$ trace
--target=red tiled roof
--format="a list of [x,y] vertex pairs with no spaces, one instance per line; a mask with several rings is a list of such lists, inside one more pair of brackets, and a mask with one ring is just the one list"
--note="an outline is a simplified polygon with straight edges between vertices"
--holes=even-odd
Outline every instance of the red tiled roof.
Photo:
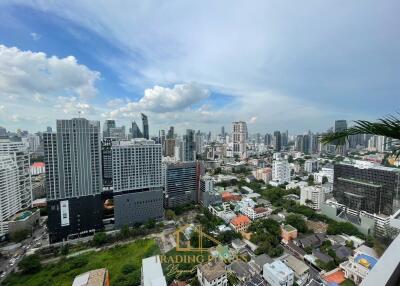
[[235,226],[239,226],[244,224],[248,224],[252,222],[251,221],[248,217],[243,215],[240,215],[236,217],[231,220],[231,223]]
[[257,214],[266,212],[267,210],[265,208],[259,207],[257,208],[254,209],[254,210]]
[[346,278],[345,279],[344,272],[342,270],[338,270],[323,277],[324,280],[329,283],[333,283],[340,284],[344,282]]

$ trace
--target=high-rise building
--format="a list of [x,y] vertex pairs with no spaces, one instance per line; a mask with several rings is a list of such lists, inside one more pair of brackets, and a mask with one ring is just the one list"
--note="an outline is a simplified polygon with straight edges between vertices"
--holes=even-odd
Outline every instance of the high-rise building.
[[[115,128],[116,126],[115,120],[105,120],[103,127],[103,138],[109,138],[110,136],[110,130],[111,128]],[[48,133],[53,132],[51,131],[47,131]]]
[[182,145],[181,149],[182,155],[182,161],[185,162],[195,161],[196,159],[196,155],[195,136],[195,131],[191,129],[187,129],[185,135],[183,135]]
[[158,144],[159,143],[160,143],[162,147],[162,153],[164,157],[165,155],[165,149],[166,145],[165,147],[166,134],[165,130],[159,130]]
[[272,145],[273,139],[272,140],[272,135],[268,133],[266,133],[264,137],[264,144],[268,146]]
[[300,196],[300,205],[306,205],[310,207],[315,210],[320,210],[322,205],[325,200],[325,193],[324,189],[320,186],[307,186],[305,187],[301,187]]
[[101,141],[101,150],[102,166],[103,186],[103,187],[110,188],[112,187],[113,170],[112,169],[112,149],[111,151],[112,146],[113,138],[106,138]]
[[225,128],[223,125],[221,128],[221,136],[224,137],[225,137]]
[[[335,122],[335,126],[334,131],[337,132],[341,132],[347,129],[347,121],[345,120],[336,120]],[[337,146],[336,150],[336,154],[342,155],[346,155],[345,154],[347,150],[348,144],[346,141],[346,144],[339,146]],[[338,142],[336,141],[332,143],[334,144]]]
[[282,150],[282,140],[280,131],[274,131],[273,141],[274,149],[274,150],[279,152],[280,151]]
[[143,137],[148,140],[149,140],[149,127],[148,118],[145,114],[141,113],[142,122],[143,130],[142,128],[143,132]]
[[113,181],[114,203],[115,225],[118,227],[144,222],[150,219],[161,219],[163,216],[163,192],[162,169],[161,162],[162,154],[161,145],[151,140],[141,139],[135,139],[130,141],[125,141],[113,142],[112,149]]
[[233,130],[232,134],[233,144],[233,151],[234,155],[237,155],[242,158],[247,158],[247,149],[246,145],[248,133],[247,130],[247,126],[246,122],[241,121],[239,122],[233,122]]
[[288,161],[284,159],[277,159],[273,161],[272,168],[272,181],[273,181],[277,184],[283,184],[287,182],[290,182],[290,167]]
[[100,130],[100,121],[89,121],[83,118],[74,118],[70,120],[57,120],[57,133],[44,133],[44,147],[46,170],[46,194],[48,202],[48,218],[49,238],[51,243],[78,236],[92,233],[97,229],[102,228],[102,207],[101,196],[103,180],[102,176]]
[[170,157],[174,157],[175,153],[175,139],[166,139],[165,142],[165,156]]
[[0,238],[7,234],[9,230],[8,225],[8,220],[21,210],[20,188],[19,183],[19,173],[17,163],[10,155],[0,155]]
[[196,154],[201,154],[203,153],[204,145],[204,137],[202,133],[198,130],[195,136],[195,142]]
[[133,121],[131,125],[131,137],[132,139],[139,138],[143,138],[143,135],[135,121]]
[[169,163],[165,164],[163,168],[165,184],[164,182],[165,189],[166,205],[168,207],[173,207],[197,201],[197,193],[199,184],[197,174],[197,162],[181,162],[179,163]]
[[400,209],[400,169],[385,167],[364,161],[355,161],[350,163],[339,163],[334,165],[334,178],[333,193],[336,200],[341,204],[345,205],[352,210],[361,211],[365,211],[372,214],[378,214],[391,215]]
[[282,148],[284,149],[286,148],[288,144],[289,138],[288,130],[287,130],[281,134],[281,138]]
[[7,131],[6,128],[5,128],[1,126],[0,127],[0,136],[6,136],[7,135]]
[[175,139],[174,128],[173,126],[170,126],[169,131],[168,129],[167,139]]
[[18,175],[19,189],[21,208],[27,208],[31,207],[32,199],[32,191],[30,171],[30,155],[27,149],[22,142],[18,141],[13,141],[7,138],[3,139],[0,139],[0,155],[6,156],[10,156],[17,165],[18,169]]

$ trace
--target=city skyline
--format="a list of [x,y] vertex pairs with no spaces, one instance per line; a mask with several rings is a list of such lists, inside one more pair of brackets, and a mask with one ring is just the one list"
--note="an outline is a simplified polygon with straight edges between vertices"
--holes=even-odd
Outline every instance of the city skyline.
[[19,1],[7,1],[1,4],[0,45],[0,68],[5,70],[0,75],[0,125],[12,130],[19,128],[35,132],[47,126],[54,126],[55,119],[69,119],[80,116],[93,120],[115,119],[121,125],[130,126],[130,120],[140,122],[140,112],[149,116],[150,136],[172,124],[181,135],[187,129],[219,131],[222,125],[229,126],[234,121],[245,121],[252,133],[262,133],[288,129],[292,133],[302,133],[308,130],[323,131],[332,126],[335,120],[375,119],[379,116],[396,112],[387,102],[399,105],[399,97],[395,95],[400,85],[394,76],[399,73],[399,51],[400,45],[395,1],[388,1],[377,6],[372,2],[365,2],[360,6],[354,3],[296,4],[261,2],[246,6],[217,4],[176,2],[167,6],[152,2],[128,4],[124,9],[116,5],[101,3],[94,7],[87,2],[72,2],[62,5],[37,1],[26,4]]

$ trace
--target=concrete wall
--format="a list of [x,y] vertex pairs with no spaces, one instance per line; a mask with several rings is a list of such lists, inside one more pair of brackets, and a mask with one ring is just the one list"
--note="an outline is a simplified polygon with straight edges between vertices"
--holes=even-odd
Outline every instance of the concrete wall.
[[163,203],[163,193],[162,188],[154,188],[152,189],[146,190],[139,192],[135,192],[122,194],[114,196],[114,206],[115,226],[116,228],[121,227],[124,225],[132,225],[136,223],[141,223],[145,222],[150,219],[162,219],[164,214]]

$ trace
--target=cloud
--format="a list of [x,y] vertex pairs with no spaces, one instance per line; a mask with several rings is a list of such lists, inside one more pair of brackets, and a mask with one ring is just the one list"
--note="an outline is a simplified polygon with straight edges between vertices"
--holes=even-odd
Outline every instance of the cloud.
[[38,41],[41,37],[41,35],[34,32],[31,32],[30,35],[34,41]]
[[105,117],[128,116],[133,116],[139,112],[145,112],[164,113],[177,111],[181,111],[192,106],[192,105],[208,98],[210,94],[209,90],[198,84],[194,83],[186,83],[184,84],[177,84],[172,88],[157,86],[145,90],[144,95],[140,100],[128,103],[124,106],[108,113]]
[[59,97],[57,101],[58,101],[56,105],[54,107],[59,110],[61,110],[64,114],[72,116],[85,115],[91,114],[90,113],[92,109],[91,105],[85,102],[79,101],[80,100],[76,97]]
[[250,118],[249,122],[250,124],[254,124],[257,120],[257,118],[258,117],[254,116]]
[[38,94],[42,97],[46,95],[67,95],[78,96],[81,98],[89,98],[93,97],[97,94],[97,90],[95,86],[96,81],[100,79],[100,73],[96,71],[92,71],[87,67],[78,63],[74,56],[70,56],[63,58],[59,58],[55,56],[48,57],[45,53],[40,52],[22,51],[15,47],[7,47],[0,44],[0,98],[23,99],[30,98],[34,94]]

